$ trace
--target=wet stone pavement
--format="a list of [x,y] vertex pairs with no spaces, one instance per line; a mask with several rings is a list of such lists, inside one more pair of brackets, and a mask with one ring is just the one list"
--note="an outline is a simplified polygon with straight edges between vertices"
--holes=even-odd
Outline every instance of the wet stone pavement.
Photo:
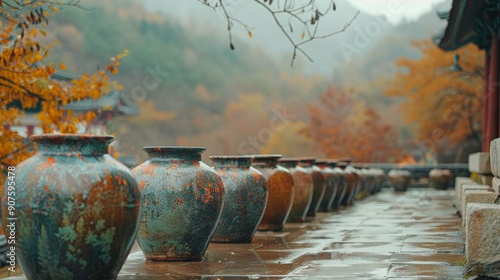
[[425,188],[410,189],[405,193],[396,193],[389,189],[384,189],[378,194],[357,202],[352,206],[335,213],[318,213],[317,217],[310,222],[301,224],[287,224],[283,233],[258,232],[251,244],[211,244],[202,262],[174,262],[170,263],[147,261],[138,247],[134,247],[132,252],[120,273],[118,279],[463,279],[464,249],[464,239],[460,220],[452,206],[453,190],[443,191]]

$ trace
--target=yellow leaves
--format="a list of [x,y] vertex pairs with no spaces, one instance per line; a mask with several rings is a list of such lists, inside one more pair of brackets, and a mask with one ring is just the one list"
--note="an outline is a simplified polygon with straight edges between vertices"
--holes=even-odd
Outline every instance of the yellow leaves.
[[[479,131],[481,116],[482,91],[481,86],[483,62],[483,54],[475,46],[467,46],[458,51],[461,66],[467,69],[460,73],[450,71],[453,61],[453,54],[444,52],[435,46],[428,40],[413,43],[420,51],[422,56],[418,59],[403,58],[398,60],[396,64],[401,70],[394,78],[393,86],[385,94],[389,96],[397,96],[406,97],[405,102],[400,106],[408,124],[416,123],[417,127],[418,137],[424,140],[433,139],[436,131],[446,132],[446,137],[451,144],[463,141]],[[472,74],[464,75],[467,70]]]
[[51,6],[49,7],[53,12],[54,14],[58,14],[59,12],[59,8],[55,6]]
[[253,35],[251,31],[248,31],[248,37],[251,38],[253,37]]
[[[23,0],[11,3],[18,5],[28,4],[18,15],[11,15],[9,9],[1,9],[0,14],[10,20],[0,21],[0,45],[7,46],[15,28],[19,28],[19,34],[15,45],[12,49],[4,48],[0,55],[0,109],[0,138],[0,166],[16,165],[30,155],[29,151],[16,151],[22,144],[23,137],[16,132],[6,130],[4,124],[18,124],[23,121],[24,113],[29,109],[40,107],[41,111],[38,115],[38,126],[46,133],[57,131],[63,133],[74,133],[78,131],[77,124],[81,121],[92,122],[97,114],[92,112],[84,116],[74,116],[72,111],[60,109],[64,106],[72,102],[89,98],[98,98],[107,93],[113,88],[122,88],[118,85],[110,81],[109,74],[116,74],[121,63],[120,60],[128,55],[128,50],[125,50],[109,63],[110,67],[108,72],[104,69],[88,74],[83,75],[70,83],[52,78],[57,68],[64,70],[68,68],[62,63],[56,65],[48,63],[38,64],[34,63],[45,60],[48,48],[53,48],[53,44],[60,44],[58,40],[48,43],[41,43],[40,36],[47,36],[47,32],[39,28],[51,15],[59,12],[58,2],[40,4],[40,1]],[[0,169],[0,186],[4,173]],[[8,104],[15,104],[18,107],[6,108]],[[3,156],[13,153],[7,157]]]

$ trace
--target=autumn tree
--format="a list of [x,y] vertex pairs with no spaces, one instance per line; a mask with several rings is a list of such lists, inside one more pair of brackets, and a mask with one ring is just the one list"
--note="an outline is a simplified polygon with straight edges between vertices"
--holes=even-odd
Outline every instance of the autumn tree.
[[391,125],[385,123],[378,113],[368,106],[366,108],[360,101],[356,101],[354,92],[350,89],[344,89],[336,87],[329,87],[316,103],[309,105],[309,126],[302,132],[306,135],[330,158],[350,157],[357,162],[396,162],[400,156],[401,151],[398,147],[398,134]]
[[430,152],[436,154],[439,161],[445,160],[444,155],[449,152],[452,156],[450,161],[462,161],[471,152],[480,150],[481,144],[481,111],[483,100],[483,53],[473,45],[462,48],[455,53],[459,56],[458,64],[454,64],[454,56],[441,50],[426,39],[412,44],[420,51],[421,55],[418,59],[400,58],[396,63],[400,71],[394,77],[392,87],[385,93],[389,96],[404,98],[401,108],[406,123],[415,126],[417,149],[427,150],[422,152]]
[[[56,72],[56,65],[44,61],[53,45],[52,43],[43,44],[41,38],[47,34],[44,29],[49,23],[50,18],[57,14],[60,6],[69,6],[80,7],[79,1],[57,2],[37,0],[25,1],[5,0],[0,2],[0,123],[0,165],[3,172],[0,172],[0,184],[4,179],[4,173],[8,166],[15,165],[31,155],[31,149],[25,149],[32,144],[17,132],[6,129],[6,125],[15,125],[22,119],[26,110],[40,108],[38,116],[43,131],[47,133],[57,131],[61,133],[73,133],[77,131],[77,123],[90,121],[93,116],[89,114],[81,116],[74,116],[71,111],[60,109],[65,105],[74,101],[89,98],[97,99],[103,94],[108,93],[116,84],[110,81],[109,74],[115,74],[122,58],[126,53],[116,56],[106,65],[93,74],[84,74],[78,79],[65,83],[52,77]],[[65,69],[65,65],[59,64],[61,70]]]

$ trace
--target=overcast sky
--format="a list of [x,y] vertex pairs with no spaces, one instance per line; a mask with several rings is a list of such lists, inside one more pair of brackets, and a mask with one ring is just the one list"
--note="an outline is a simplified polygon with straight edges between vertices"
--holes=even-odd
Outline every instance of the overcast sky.
[[[365,30],[370,23],[375,23],[383,26],[383,32],[376,36],[369,37],[370,44],[375,42],[398,24],[404,21],[408,22],[415,21],[421,16],[430,12],[445,11],[450,9],[451,0],[335,0],[337,10],[322,19],[323,32],[318,33],[323,34],[342,29],[345,23],[352,19],[358,10],[361,13],[349,29],[339,34],[322,40],[311,42],[304,46],[305,51],[311,56],[315,63],[309,63],[304,57],[299,55],[298,67],[303,69],[327,73],[333,68],[341,68],[347,61],[339,48],[342,42],[353,44],[359,30]],[[289,64],[292,52],[292,47],[268,13],[261,6],[250,0],[232,0],[231,5],[227,7],[231,15],[248,25],[252,28],[253,38],[248,38],[246,31],[236,24],[234,35],[247,45],[264,47],[266,51],[272,54],[274,59],[283,63]],[[151,11],[163,13],[169,18],[173,18],[205,33],[216,33],[222,36],[227,36],[226,22],[220,10],[216,12],[200,4],[198,0],[141,0],[145,7]],[[361,54],[371,50],[369,46],[360,49]],[[436,26],[435,33],[441,30],[442,26]],[[325,0],[318,0],[319,4],[329,3]],[[432,34],[427,34],[430,39]],[[387,26],[382,22],[388,22]]]
[[351,4],[353,6],[365,13],[373,15],[385,15],[390,22],[394,24],[400,23],[404,19],[409,21],[416,20],[422,15],[434,9],[436,5],[447,2],[446,0],[348,0]]

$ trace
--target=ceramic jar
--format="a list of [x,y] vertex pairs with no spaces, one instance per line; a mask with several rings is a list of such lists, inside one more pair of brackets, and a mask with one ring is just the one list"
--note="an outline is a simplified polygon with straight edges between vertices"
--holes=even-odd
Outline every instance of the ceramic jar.
[[327,166],[328,160],[315,160],[315,165],[320,168],[325,180],[325,192],[323,198],[320,203],[319,210],[321,212],[327,212],[332,211],[332,205],[334,200],[337,193],[337,184],[335,176],[334,178],[334,173],[332,169]]
[[337,166],[338,161],[336,160],[330,160],[327,162],[327,166],[332,169],[335,180],[337,187],[337,192],[333,201],[332,206],[332,210],[338,210],[345,195],[347,190],[348,184],[348,183],[345,172]]
[[268,190],[268,199],[264,215],[258,228],[261,231],[282,231],[285,223],[291,210],[294,198],[294,183],[292,174],[285,168],[278,165],[278,161],[281,157],[281,155],[254,155],[253,165],[263,174],[266,179],[266,183]]
[[153,147],[144,147],[149,159],[132,170],[139,184],[141,191],[141,212],[137,237],[137,241],[146,258],[157,261],[174,261],[201,260],[216,228],[223,207],[224,187],[221,179],[213,169],[201,161],[201,155],[206,149],[199,147],[180,147],[157,146]]
[[242,243],[250,243],[263,216],[268,198],[268,191],[266,185],[266,180],[262,173],[251,166],[252,156],[211,156],[214,168],[221,178],[224,185],[225,193],[224,206],[215,232],[212,238],[211,242]]
[[407,170],[398,170],[394,169],[389,171],[388,175],[389,181],[392,186],[396,192],[406,192],[409,186],[411,179],[411,173]]
[[444,169],[432,169],[429,173],[429,182],[430,182],[429,186],[432,188],[442,190],[447,190],[450,185],[452,178],[452,174],[450,170]]
[[[38,152],[12,169],[6,182],[3,195],[1,211],[3,224],[6,232],[10,232],[9,226],[15,225],[16,236],[15,245],[17,259],[25,275],[29,279],[115,279],[125,261],[132,246],[136,232],[140,206],[140,195],[136,180],[128,169],[108,154],[108,145],[114,138],[110,136],[80,135],[71,134],[47,134],[32,136],[31,140],[38,145]],[[11,205],[10,201],[15,201],[15,210],[9,211],[7,205]]]
[[347,182],[347,188],[346,193],[343,198],[341,204],[343,206],[347,206],[351,205],[355,195],[358,182],[358,178],[357,174],[353,172],[352,168],[348,168],[349,164],[350,163],[344,162],[339,162],[338,165],[340,169],[342,169],[345,174]]
[[309,207],[307,215],[309,217],[314,217],[319,208],[319,207],[324,195],[326,186],[325,185],[325,179],[323,174],[320,168],[314,165],[315,159],[313,158],[301,158],[299,161],[299,166],[300,166],[307,170],[307,172],[311,174],[313,181],[313,195],[310,207]]
[[312,200],[313,190],[313,182],[311,174],[307,172],[308,171],[298,165],[298,159],[287,158],[279,159],[279,164],[289,170],[293,176],[295,192],[292,208],[289,216],[288,217],[287,222],[304,222],[310,205]]

